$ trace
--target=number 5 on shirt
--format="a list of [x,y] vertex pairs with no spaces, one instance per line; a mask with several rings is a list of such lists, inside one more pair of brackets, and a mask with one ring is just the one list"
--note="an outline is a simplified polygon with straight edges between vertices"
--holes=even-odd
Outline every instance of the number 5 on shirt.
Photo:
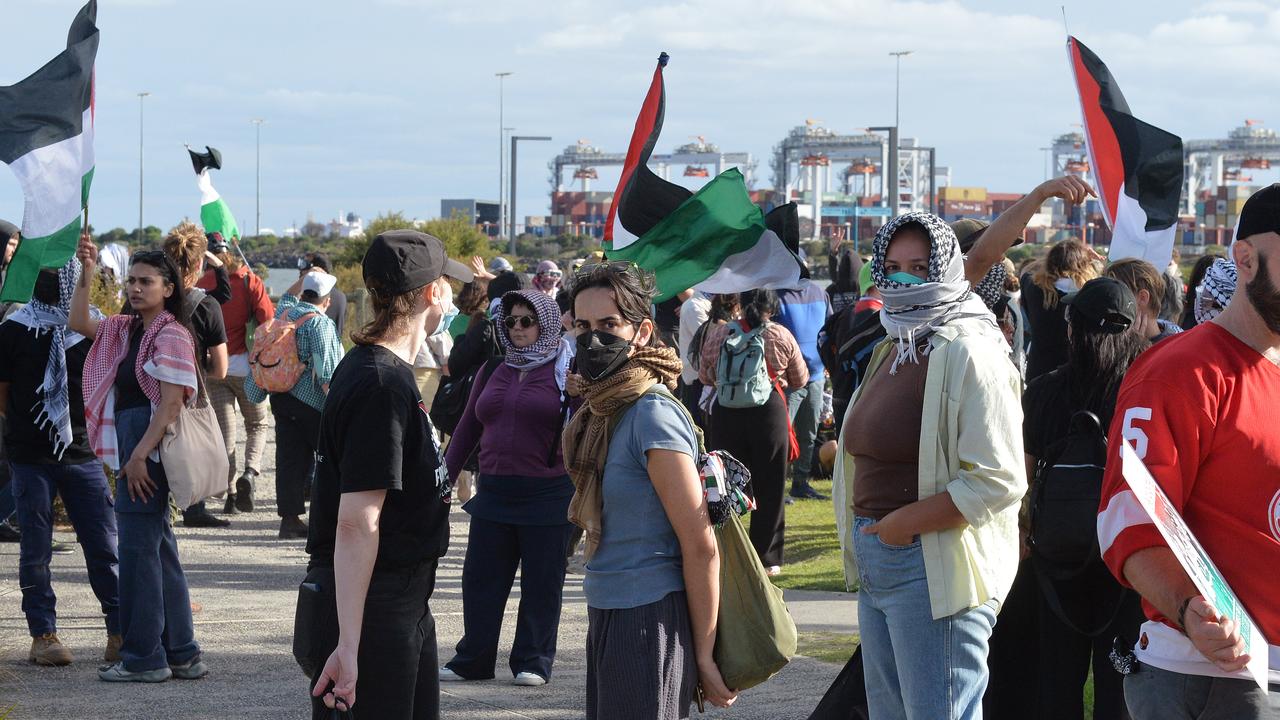
[[1122,429],[1122,438],[1131,442],[1138,457],[1145,460],[1148,447],[1148,437],[1142,429],[1134,426],[1134,421],[1150,421],[1152,417],[1152,409],[1147,407],[1132,407],[1125,411]]

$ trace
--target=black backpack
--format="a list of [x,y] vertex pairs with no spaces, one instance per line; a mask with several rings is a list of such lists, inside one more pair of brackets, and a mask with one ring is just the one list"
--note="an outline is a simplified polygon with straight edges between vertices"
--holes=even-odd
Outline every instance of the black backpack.
[[1107,435],[1097,414],[1081,410],[1072,415],[1066,435],[1051,446],[1037,464],[1031,493],[1029,546],[1032,563],[1047,602],[1056,615],[1077,632],[1091,636],[1100,634],[1117,615],[1125,591],[1111,575],[1101,558],[1097,534],[1097,519],[1107,453]]
[[841,427],[850,399],[862,380],[875,347],[887,334],[879,318],[879,311],[866,310],[856,313],[852,304],[828,318],[818,336],[818,348],[819,354],[830,376],[832,385],[832,401],[837,429]]

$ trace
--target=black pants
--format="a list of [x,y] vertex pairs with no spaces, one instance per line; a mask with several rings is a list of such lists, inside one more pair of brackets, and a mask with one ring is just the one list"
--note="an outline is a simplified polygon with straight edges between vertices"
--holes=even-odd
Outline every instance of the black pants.
[[[439,690],[435,623],[429,609],[429,599],[434,587],[437,562],[431,561],[413,569],[373,572],[367,593],[358,656],[358,675],[353,716],[358,719],[381,720],[439,720]],[[312,697],[312,720],[329,720],[332,711],[325,709],[322,699]],[[314,686],[323,667],[323,660],[311,680],[310,688]]]
[[521,592],[515,636],[508,663],[513,676],[521,672],[532,672],[546,679],[550,678],[555,655],[566,566],[567,545],[574,526],[567,524],[544,526],[501,523],[472,517],[462,578],[464,635],[456,647],[456,654],[447,667],[466,679],[489,679],[494,677],[499,638],[505,609],[518,566]]
[[272,393],[270,397],[270,404],[275,421],[276,443],[276,476],[277,514],[281,517],[300,516],[306,513],[304,492],[313,479],[320,426],[321,413],[289,393]]
[[681,381],[678,388],[680,400],[689,411],[698,426],[705,434],[708,430],[703,411],[699,405],[699,401],[704,387],[700,380],[695,379],[691,384],[685,384]]
[[1123,689],[1124,677],[1113,668],[1109,655],[1116,635],[1135,636],[1135,628],[1145,620],[1138,594],[1128,591],[1114,621],[1094,638],[1077,632],[1056,616],[1041,593],[1038,620],[1039,630],[1038,691],[1035,720],[1079,720],[1084,717],[1083,690],[1091,667],[1094,679],[1094,720],[1129,720]]
[[1036,704],[1037,695],[1039,648],[1028,641],[1039,633],[1038,617],[1042,601],[1031,560],[1024,560],[1020,562],[1012,588],[1002,604],[989,644],[988,666],[989,678],[983,701],[983,712],[985,720],[1027,720]]
[[748,490],[756,500],[757,508],[752,512],[749,534],[753,546],[765,566],[783,565],[785,520],[784,508],[788,471],[789,434],[787,403],[776,390],[765,405],[752,408],[727,408],[717,405],[713,411],[711,448],[728,451],[751,471],[752,478]]

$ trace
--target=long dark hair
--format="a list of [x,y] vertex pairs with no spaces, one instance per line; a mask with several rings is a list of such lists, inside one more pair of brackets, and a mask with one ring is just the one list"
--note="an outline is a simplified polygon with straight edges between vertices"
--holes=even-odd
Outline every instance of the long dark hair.
[[1104,428],[1109,427],[1121,383],[1131,364],[1151,343],[1140,334],[1136,323],[1125,331],[1118,333],[1099,332],[1079,313],[1069,313],[1070,335],[1066,371],[1068,376],[1071,407],[1072,411],[1089,410],[1098,416]]
[[727,322],[736,318],[740,311],[739,295],[735,293],[723,293],[712,296],[708,320],[716,322]]
[[1194,308],[1197,301],[1197,290],[1202,284],[1207,271],[1216,259],[1223,256],[1214,254],[1206,254],[1197,260],[1192,269],[1184,298],[1183,311],[1180,323],[1184,329],[1189,329],[1196,324],[1194,312]]
[[[190,323],[192,308],[186,299],[186,292],[183,285],[183,277],[177,265],[169,255],[162,251],[146,251],[135,254],[130,261],[130,266],[141,264],[154,268],[164,280],[174,286],[174,292],[164,300],[163,308],[173,315],[178,321],[191,330]],[[130,304],[126,304],[127,314],[138,316],[137,312]]]
[[406,328],[410,319],[415,313],[417,299],[423,292],[425,285],[400,294],[392,294],[382,289],[377,281],[366,278],[365,282],[373,312],[372,320],[350,335],[352,340],[357,345],[375,345],[397,332]]
[[758,289],[740,293],[741,314],[751,328],[761,327],[766,317],[772,318],[780,312],[780,301],[775,291],[766,289]]

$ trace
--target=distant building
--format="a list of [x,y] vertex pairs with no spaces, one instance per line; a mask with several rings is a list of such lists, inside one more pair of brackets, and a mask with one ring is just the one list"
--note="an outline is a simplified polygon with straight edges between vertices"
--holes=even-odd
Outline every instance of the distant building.
[[500,207],[498,202],[471,198],[464,199],[441,199],[441,217],[447,219],[459,214],[470,223],[479,227],[489,236],[495,237],[501,234],[500,221]]
[[362,218],[353,212],[344,214],[340,212],[338,218],[330,221],[326,227],[328,234],[332,237],[344,239],[364,236],[364,223]]

